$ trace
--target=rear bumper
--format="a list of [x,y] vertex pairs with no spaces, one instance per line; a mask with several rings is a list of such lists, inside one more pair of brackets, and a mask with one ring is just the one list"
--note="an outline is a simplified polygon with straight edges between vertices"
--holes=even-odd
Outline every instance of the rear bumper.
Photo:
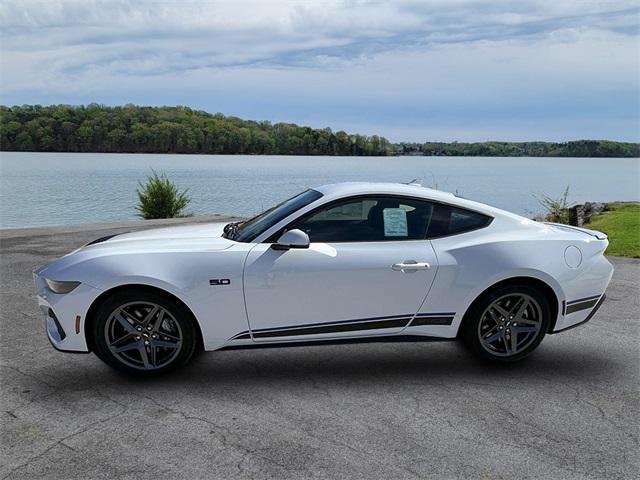
[[[591,320],[605,300],[606,296],[605,294],[602,294],[599,299],[595,299],[595,304],[591,304],[591,301],[586,301],[579,303],[574,303],[575,307],[574,308],[581,308],[582,305],[590,304],[590,306],[584,309],[590,309],[589,313],[585,319],[578,322],[567,327],[556,330],[550,333],[553,334],[563,332],[579,326],[584,324]],[[573,309],[571,305],[565,307],[565,313],[571,309]]]
[[592,318],[591,313],[597,311],[596,306],[601,300],[611,280],[614,269],[612,264],[601,253],[597,252],[589,257],[586,253],[589,245],[593,248],[605,248],[600,243],[606,244],[606,242],[595,241],[599,244],[594,246],[592,241],[584,245],[580,245],[584,255],[581,266],[574,269],[568,268],[563,273],[561,277],[562,296],[557,319],[552,333],[566,330],[570,327],[581,324]]

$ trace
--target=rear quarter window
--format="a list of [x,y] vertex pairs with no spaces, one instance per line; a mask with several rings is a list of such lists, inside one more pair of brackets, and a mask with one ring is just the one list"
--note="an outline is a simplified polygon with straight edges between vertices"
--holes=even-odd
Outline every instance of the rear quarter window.
[[435,207],[432,219],[428,228],[427,237],[432,238],[459,234],[483,228],[489,225],[493,219],[492,217],[476,212],[448,205],[438,204]]

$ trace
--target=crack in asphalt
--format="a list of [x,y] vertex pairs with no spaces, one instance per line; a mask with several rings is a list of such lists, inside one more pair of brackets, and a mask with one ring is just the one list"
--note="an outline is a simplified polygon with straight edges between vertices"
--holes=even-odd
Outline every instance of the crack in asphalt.
[[[220,432],[215,432],[220,436],[221,442],[225,447],[230,446],[244,452],[243,457],[239,460],[238,464],[243,463],[247,455],[255,455],[264,460],[277,466],[284,468],[290,468],[290,465],[281,463],[262,453],[268,449],[252,449],[245,444],[238,441],[233,442],[227,437],[235,434],[228,428],[220,425],[206,418],[189,414],[160,402],[153,398],[137,393],[129,392],[134,395],[148,400],[157,406],[182,417],[186,420],[190,420],[199,421],[223,430],[227,432],[227,435]],[[359,455],[366,457],[368,461],[372,461],[382,467],[389,467],[385,463],[380,461],[367,452],[355,448],[348,444],[331,439],[331,443],[335,445],[349,450]],[[414,471],[406,466],[400,466],[400,469],[413,475],[418,478],[421,476],[419,472]],[[305,430],[305,434],[316,440],[327,441],[326,438],[315,435],[307,430]],[[289,429],[280,424],[275,424],[280,428]],[[393,466],[399,467],[397,464]],[[239,466],[238,470],[242,470]]]
[[15,371],[20,374],[27,377],[31,378],[51,388],[56,388],[56,386],[32,374],[25,372],[21,370],[17,367],[12,365],[8,365],[3,361],[1,365],[0,363],[0,368],[6,368]]
[[602,419],[614,427],[614,429],[626,435],[633,440],[636,445],[640,445],[638,437],[631,432],[626,430],[623,426],[619,425],[609,417],[601,406],[585,398],[581,391],[576,387],[562,380],[556,379],[552,382],[547,378],[540,376],[545,380],[551,383],[559,384],[574,392],[574,400],[578,403],[583,403],[593,408],[598,412]]
[[77,430],[55,441],[54,443],[38,454],[30,458],[25,462],[15,467],[2,477],[2,480],[6,479],[22,468],[27,467],[34,462],[43,457],[57,446],[61,445],[71,450],[75,451],[72,447],[63,442],[67,440],[90,430],[96,426],[107,422],[125,413],[124,410],[101,420],[96,421],[84,426],[79,430]]

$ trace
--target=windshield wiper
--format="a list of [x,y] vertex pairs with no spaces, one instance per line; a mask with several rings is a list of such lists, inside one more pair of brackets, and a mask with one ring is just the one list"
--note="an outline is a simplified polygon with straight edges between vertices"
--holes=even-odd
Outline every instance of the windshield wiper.
[[237,221],[235,222],[228,223],[224,228],[222,237],[233,240],[237,232],[238,226],[242,223],[244,222],[241,221]]

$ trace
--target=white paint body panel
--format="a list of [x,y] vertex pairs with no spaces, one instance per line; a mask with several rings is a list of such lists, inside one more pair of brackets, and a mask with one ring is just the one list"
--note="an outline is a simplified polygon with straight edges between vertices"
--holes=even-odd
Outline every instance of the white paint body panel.
[[[213,350],[232,345],[387,335],[421,335],[451,338],[456,336],[466,310],[481,293],[498,282],[516,277],[534,278],[546,283],[557,296],[556,332],[581,322],[590,314],[590,308],[564,315],[564,303],[604,294],[614,269],[602,254],[609,243],[585,230],[562,228],[535,222],[493,207],[421,187],[395,184],[353,183],[331,185],[316,189],[324,195],[267,230],[251,243],[236,242],[222,238],[223,224],[203,224],[165,228],[119,235],[105,241],[79,249],[34,272],[38,300],[44,311],[52,309],[67,334],[64,340],[57,342],[49,336],[56,348],[80,352],[88,350],[84,327],[89,308],[99,296],[117,286],[146,285],[162,289],[180,299],[193,313],[200,327],[206,350]],[[428,240],[358,243],[311,244],[309,249],[276,251],[263,242],[298,217],[323,204],[346,197],[369,194],[376,195],[392,194],[450,204],[489,215],[494,219],[489,226],[475,231]],[[267,329],[408,316],[416,319],[410,325],[347,331],[256,338],[254,332]],[[62,281],[78,281],[82,284],[69,294],[56,295],[47,288],[42,277]],[[412,326],[421,317],[446,313],[454,318],[449,324]],[[394,271],[391,265],[406,261],[428,262],[430,269],[410,272]],[[577,247],[581,256],[579,265],[575,266],[575,251],[570,266],[564,255],[568,247]],[[211,287],[209,279],[228,278],[230,285]],[[75,316],[81,319],[80,332],[75,334]]]
[[[348,320],[398,316],[413,316],[418,310],[429,290],[437,272],[437,264],[431,243],[427,240],[418,241],[333,243],[312,243],[309,249],[281,251],[271,249],[269,244],[259,244],[249,254],[245,267],[245,296],[249,323],[252,331],[276,327],[288,327]],[[320,338],[400,333],[404,327],[391,327],[383,330],[375,329],[357,332],[341,332],[330,334],[318,334]],[[403,272],[392,269],[392,265],[402,262],[422,262],[430,264],[430,268],[424,270]],[[288,340],[296,340],[297,336],[287,336]],[[283,339],[275,336],[269,340]],[[315,294],[320,288],[322,295]]]

